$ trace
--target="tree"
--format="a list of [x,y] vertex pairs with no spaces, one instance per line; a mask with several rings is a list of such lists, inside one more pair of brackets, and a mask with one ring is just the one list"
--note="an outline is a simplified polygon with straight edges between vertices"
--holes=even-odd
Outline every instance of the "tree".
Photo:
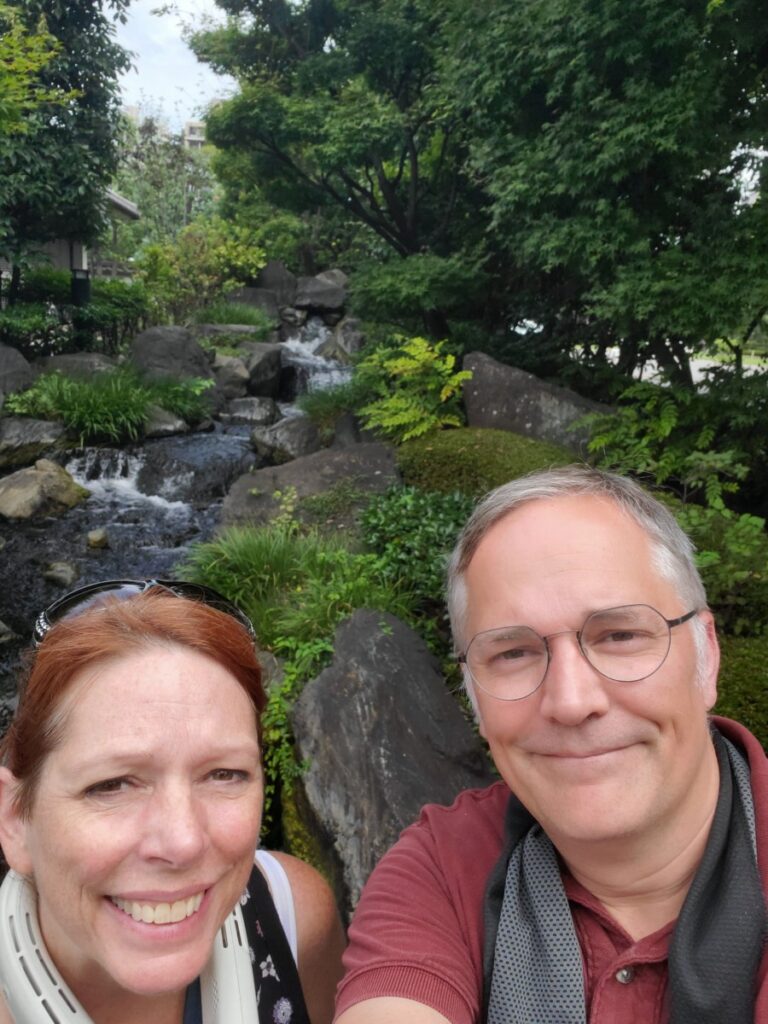
[[47,31],[44,20],[40,22],[35,31],[28,31],[14,9],[0,2],[0,138],[25,129],[24,118],[43,102],[63,102],[69,95],[43,87],[39,76],[42,69],[49,64],[59,49],[57,42]]
[[[191,42],[196,54],[219,71],[234,75],[239,80],[240,94],[214,107],[208,117],[208,138],[225,153],[236,154],[239,181],[254,184],[267,201],[295,213],[335,211],[367,229],[368,251],[382,258],[393,256],[417,262],[423,253],[432,256],[431,273],[439,260],[464,252],[473,253],[482,236],[478,191],[470,188],[463,173],[464,124],[445,107],[437,86],[436,43],[440,35],[441,9],[433,0],[307,0],[303,4],[284,0],[216,0],[231,17],[225,27],[193,34]],[[426,295],[424,313],[434,334],[446,331],[444,310],[432,308]]]
[[145,117],[137,125],[125,120],[119,141],[118,165],[113,185],[120,194],[136,203],[141,212],[141,221],[121,227],[117,245],[118,252],[125,257],[134,257],[142,244],[160,244],[174,241],[181,230],[198,217],[212,214],[215,202],[215,179],[210,166],[210,156],[206,150],[192,149],[184,145],[183,136],[165,131],[161,118]]
[[[628,372],[652,356],[682,382],[690,382],[688,355],[726,333],[758,321],[768,305],[768,219],[764,192],[768,130],[768,22],[751,0],[639,0],[631,4],[616,0],[519,0],[514,5],[498,0],[470,7],[458,0],[450,4],[450,85],[456,109],[467,122],[470,165],[489,197],[495,244],[507,257],[512,274],[525,275],[524,306],[542,329],[539,344],[555,337],[564,349],[582,348],[603,360],[609,347],[620,346],[620,367]],[[756,183],[752,196],[745,196],[746,175]]]
[[87,243],[95,239],[103,223],[106,187],[114,174],[117,154],[115,137],[119,114],[118,74],[130,65],[128,53],[113,41],[114,27],[108,13],[121,20],[130,0],[25,0],[9,3],[20,23],[33,32],[43,17],[49,33],[59,42],[54,57],[39,70],[40,88],[70,94],[63,105],[45,101],[23,113],[24,131],[5,137],[0,152],[0,207],[6,216],[0,227],[0,253],[14,265],[11,298],[18,283],[20,267],[41,244],[59,237]]

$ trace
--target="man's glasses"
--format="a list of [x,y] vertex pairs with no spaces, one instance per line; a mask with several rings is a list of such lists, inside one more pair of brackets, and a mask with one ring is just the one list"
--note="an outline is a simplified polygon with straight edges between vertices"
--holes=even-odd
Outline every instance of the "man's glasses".
[[255,633],[252,623],[238,607],[213,589],[202,585],[180,581],[148,579],[144,580],[113,580],[90,584],[77,589],[60,598],[38,615],[34,625],[32,643],[37,648],[53,625],[62,620],[79,614],[108,599],[126,600],[151,589],[159,588],[176,597],[200,602],[205,605],[230,615],[243,625],[255,641]]
[[508,701],[523,699],[536,691],[544,680],[551,657],[549,639],[568,633],[575,633],[582,655],[593,668],[606,678],[619,682],[640,681],[654,674],[664,663],[671,645],[671,629],[688,621],[697,614],[698,608],[678,618],[668,619],[650,605],[638,604],[597,611],[589,615],[580,630],[566,630],[543,637],[527,626],[503,627],[475,634],[465,652],[457,654],[457,660],[465,666],[476,685],[495,698]]

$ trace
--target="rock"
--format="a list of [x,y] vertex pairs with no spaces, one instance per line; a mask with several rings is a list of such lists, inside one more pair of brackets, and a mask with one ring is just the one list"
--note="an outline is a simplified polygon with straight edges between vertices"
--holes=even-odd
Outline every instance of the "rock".
[[318,430],[308,417],[299,415],[284,418],[268,427],[256,427],[251,434],[251,442],[256,451],[264,458],[272,462],[281,463],[312,453],[322,447]]
[[225,412],[220,415],[221,421],[237,424],[248,424],[254,426],[263,426],[270,425],[276,422],[280,415],[278,407],[273,399],[265,397],[245,397],[231,400],[228,404]]
[[267,288],[244,286],[228,294],[227,301],[237,302],[258,307],[270,318],[276,324],[279,318],[279,310],[278,299],[274,291]]
[[281,323],[290,327],[302,327],[306,322],[308,314],[306,310],[300,310],[293,307],[283,307],[280,311],[280,315]]
[[282,307],[288,307],[293,305],[295,300],[297,283],[295,275],[287,269],[282,261],[271,260],[262,269],[255,280],[258,288],[265,289],[273,293],[277,300],[278,305]]
[[30,364],[18,350],[10,346],[0,344],[0,399],[8,394],[25,389],[31,385],[35,378],[35,372]]
[[25,468],[0,479],[0,515],[10,519],[27,519],[60,514],[85,500],[89,495],[89,491],[77,484],[63,468],[50,460],[39,459],[32,468]]
[[316,275],[317,280],[329,283],[341,288],[345,288],[349,280],[348,275],[340,269],[335,268],[322,271]]
[[229,324],[197,324],[189,326],[188,330],[196,339],[203,338],[210,338],[222,344],[229,343],[236,345],[243,340],[259,340],[263,332],[263,328],[253,325]]
[[342,308],[346,300],[346,292],[344,287],[339,285],[333,281],[317,276],[315,277],[299,277],[297,284],[297,292],[294,304],[297,308],[311,310],[317,312],[333,311]]
[[248,342],[240,346],[242,353],[242,358],[249,375],[248,390],[250,394],[259,396],[276,397],[279,392],[282,362],[281,353],[281,346],[277,344]]
[[292,721],[299,759],[308,761],[308,769],[298,782],[297,806],[304,825],[312,833],[329,837],[329,876],[343,879],[342,904],[348,912],[353,911],[364,883],[377,861],[428,801],[449,805],[462,789],[487,785],[494,779],[480,741],[447,689],[436,659],[415,632],[390,614],[360,609],[338,627],[335,638],[333,663],[305,687],[293,710]]
[[235,480],[253,466],[257,460],[246,435],[222,432],[216,434],[215,446],[203,441],[198,445],[194,444],[195,434],[188,437],[178,436],[148,441],[144,447],[144,461],[136,476],[136,486],[143,494],[158,496],[170,501],[184,501],[203,508],[213,499],[222,497]]
[[344,317],[336,326],[331,337],[318,348],[317,354],[327,359],[333,359],[344,364],[350,364],[352,360],[361,350],[366,339],[360,328],[360,322],[354,317]]
[[145,424],[144,433],[147,438],[165,437],[189,432],[189,425],[181,418],[156,405],[152,404],[147,408],[147,419]]
[[71,563],[64,561],[57,561],[48,565],[43,574],[45,580],[59,585],[66,588],[71,587],[78,578],[79,572],[77,568]]
[[500,363],[483,353],[473,352],[464,357],[463,368],[472,372],[474,377],[463,384],[463,398],[469,427],[487,427],[507,430],[566,447],[580,454],[585,454],[588,431],[584,428],[574,431],[570,428],[581,417],[592,412],[611,412],[610,407],[593,402],[568,389],[547,383],[522,370]]
[[109,540],[108,531],[103,527],[88,531],[87,536],[87,543],[89,548],[97,550],[109,548]]
[[194,378],[213,379],[214,374],[207,354],[187,329],[173,326],[159,326],[143,331],[132,340],[130,348],[130,359],[140,373],[150,379],[162,379],[166,378],[183,379]]
[[86,378],[99,373],[113,372],[119,367],[117,360],[101,353],[87,352],[74,352],[40,358],[35,361],[35,366],[45,373],[60,372],[65,376]]
[[31,464],[60,443],[65,435],[64,425],[55,422],[24,417],[9,416],[0,418],[0,469],[7,469]]
[[[324,449],[279,466],[264,467],[241,477],[232,485],[222,506],[221,520],[224,525],[245,524],[267,524],[280,510],[279,502],[274,496],[276,492],[284,493],[295,490],[299,503],[297,518],[305,519],[300,506],[301,499],[324,493],[342,482],[349,482],[363,494],[382,493],[400,480],[393,447],[384,443],[376,442],[360,444],[341,449]],[[348,515],[354,516],[354,507]]]
[[244,362],[240,357],[225,355],[217,351],[213,365],[217,388],[227,400],[245,396],[250,378],[249,372]]

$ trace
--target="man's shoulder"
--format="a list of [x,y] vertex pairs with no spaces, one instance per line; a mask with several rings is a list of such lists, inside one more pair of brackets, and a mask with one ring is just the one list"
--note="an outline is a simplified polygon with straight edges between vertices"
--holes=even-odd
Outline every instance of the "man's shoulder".
[[509,789],[502,780],[483,788],[463,790],[450,805],[428,804],[424,806],[415,824],[405,831],[404,837],[411,831],[428,836],[439,847],[443,848],[448,844],[453,848],[468,851],[479,847],[496,849],[500,847],[503,840],[505,812],[510,795]]

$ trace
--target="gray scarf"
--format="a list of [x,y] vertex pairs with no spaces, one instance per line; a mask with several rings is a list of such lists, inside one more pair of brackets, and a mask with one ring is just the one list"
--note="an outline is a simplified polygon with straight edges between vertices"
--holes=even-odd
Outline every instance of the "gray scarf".
[[[720,769],[720,792],[706,849],[677,921],[669,953],[670,1024],[744,1024],[754,1018],[755,980],[768,930],[768,917],[757,867],[754,814],[748,764],[742,753],[713,727],[713,738]],[[537,822],[512,795],[507,812],[507,847],[488,880],[485,907],[485,999],[487,1024],[587,1024],[582,956],[554,847]]]

